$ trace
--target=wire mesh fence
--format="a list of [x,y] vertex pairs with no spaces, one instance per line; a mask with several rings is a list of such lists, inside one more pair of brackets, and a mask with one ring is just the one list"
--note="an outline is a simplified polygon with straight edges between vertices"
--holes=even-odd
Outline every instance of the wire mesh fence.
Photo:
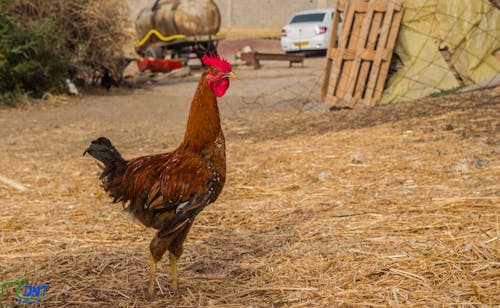
[[[499,86],[499,53],[500,43],[499,10],[488,1],[456,1],[452,12],[447,3],[441,3],[436,0],[410,0],[403,2],[404,12],[398,36],[380,103],[372,106],[359,102],[355,107],[365,109],[357,113],[337,112],[334,118],[309,115],[311,122],[310,127],[332,127],[331,122],[347,121],[356,115],[362,118],[385,118],[381,113],[395,113],[394,108],[381,108],[373,110],[381,105],[409,102],[415,105],[414,112],[418,113],[418,106],[425,110],[430,97],[434,104],[442,104],[445,100],[431,98],[458,92]],[[238,76],[245,80],[246,87],[244,91],[239,91],[238,104],[222,104],[224,108],[235,120],[239,118],[242,123],[248,124],[244,110],[255,111],[265,114],[277,111],[276,117],[277,121],[296,123],[298,131],[304,120],[304,112],[320,112],[339,110],[350,107],[343,105],[327,105],[321,97],[326,60],[321,57],[305,57],[304,67],[290,68],[280,62],[265,62],[262,70],[238,71]],[[475,99],[489,105],[497,101],[499,97],[472,92],[461,96],[464,104]],[[272,130],[280,129],[278,123],[265,122],[272,128],[263,126],[259,128],[272,134]],[[471,62],[467,70],[462,58],[464,53]],[[370,39],[375,42],[382,33],[378,32],[376,37]],[[456,100],[458,96],[448,96],[450,101]],[[285,84],[274,79],[288,80]],[[349,79],[353,84],[357,80]],[[287,113],[279,114],[282,110]]]

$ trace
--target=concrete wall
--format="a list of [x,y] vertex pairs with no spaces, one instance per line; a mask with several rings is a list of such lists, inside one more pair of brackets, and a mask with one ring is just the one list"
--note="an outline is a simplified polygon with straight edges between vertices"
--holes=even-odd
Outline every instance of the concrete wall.
[[[294,12],[302,10],[329,7],[334,7],[335,0],[214,0],[218,6],[222,17],[222,27],[249,28],[280,28],[287,22]],[[156,0],[127,0],[130,10],[130,17],[131,21],[135,21],[137,14],[143,7],[147,6],[151,7]]]
[[295,12],[303,10],[329,7],[333,7],[335,0],[253,0],[249,1],[245,0],[215,0],[221,13],[222,19],[222,27],[253,28],[281,28],[290,18]]

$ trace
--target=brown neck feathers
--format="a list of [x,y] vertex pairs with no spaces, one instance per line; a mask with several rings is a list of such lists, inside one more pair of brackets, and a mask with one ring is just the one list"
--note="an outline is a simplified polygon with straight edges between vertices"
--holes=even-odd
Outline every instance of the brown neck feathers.
[[207,72],[204,72],[201,77],[196,91],[191,104],[184,140],[182,145],[195,151],[200,151],[208,145],[213,144],[222,132],[220,124],[220,119],[216,96],[210,88],[206,79]]

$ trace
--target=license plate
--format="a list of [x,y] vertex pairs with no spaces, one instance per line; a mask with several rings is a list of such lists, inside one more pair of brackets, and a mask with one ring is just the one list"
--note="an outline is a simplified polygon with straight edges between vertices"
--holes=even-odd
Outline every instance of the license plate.
[[293,44],[295,45],[293,46],[299,47],[303,47],[309,45],[309,42],[297,42]]

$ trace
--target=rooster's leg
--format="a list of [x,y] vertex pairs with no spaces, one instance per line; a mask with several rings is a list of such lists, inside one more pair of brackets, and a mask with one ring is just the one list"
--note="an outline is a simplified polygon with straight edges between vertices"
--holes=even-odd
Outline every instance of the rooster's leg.
[[156,276],[156,272],[157,262],[160,261],[163,255],[167,249],[169,242],[161,238],[156,235],[152,240],[150,244],[151,257],[150,262],[150,274],[149,289],[149,293],[150,297],[154,296],[155,292]]
[[169,254],[170,267],[171,269],[172,281],[173,289],[175,294],[178,294],[179,291],[177,273],[177,258],[174,254],[170,253]]
[[149,296],[152,297],[153,297],[155,293],[156,274],[156,270],[157,262],[154,258],[155,257],[151,256],[150,261],[150,271],[149,290],[148,288]]

